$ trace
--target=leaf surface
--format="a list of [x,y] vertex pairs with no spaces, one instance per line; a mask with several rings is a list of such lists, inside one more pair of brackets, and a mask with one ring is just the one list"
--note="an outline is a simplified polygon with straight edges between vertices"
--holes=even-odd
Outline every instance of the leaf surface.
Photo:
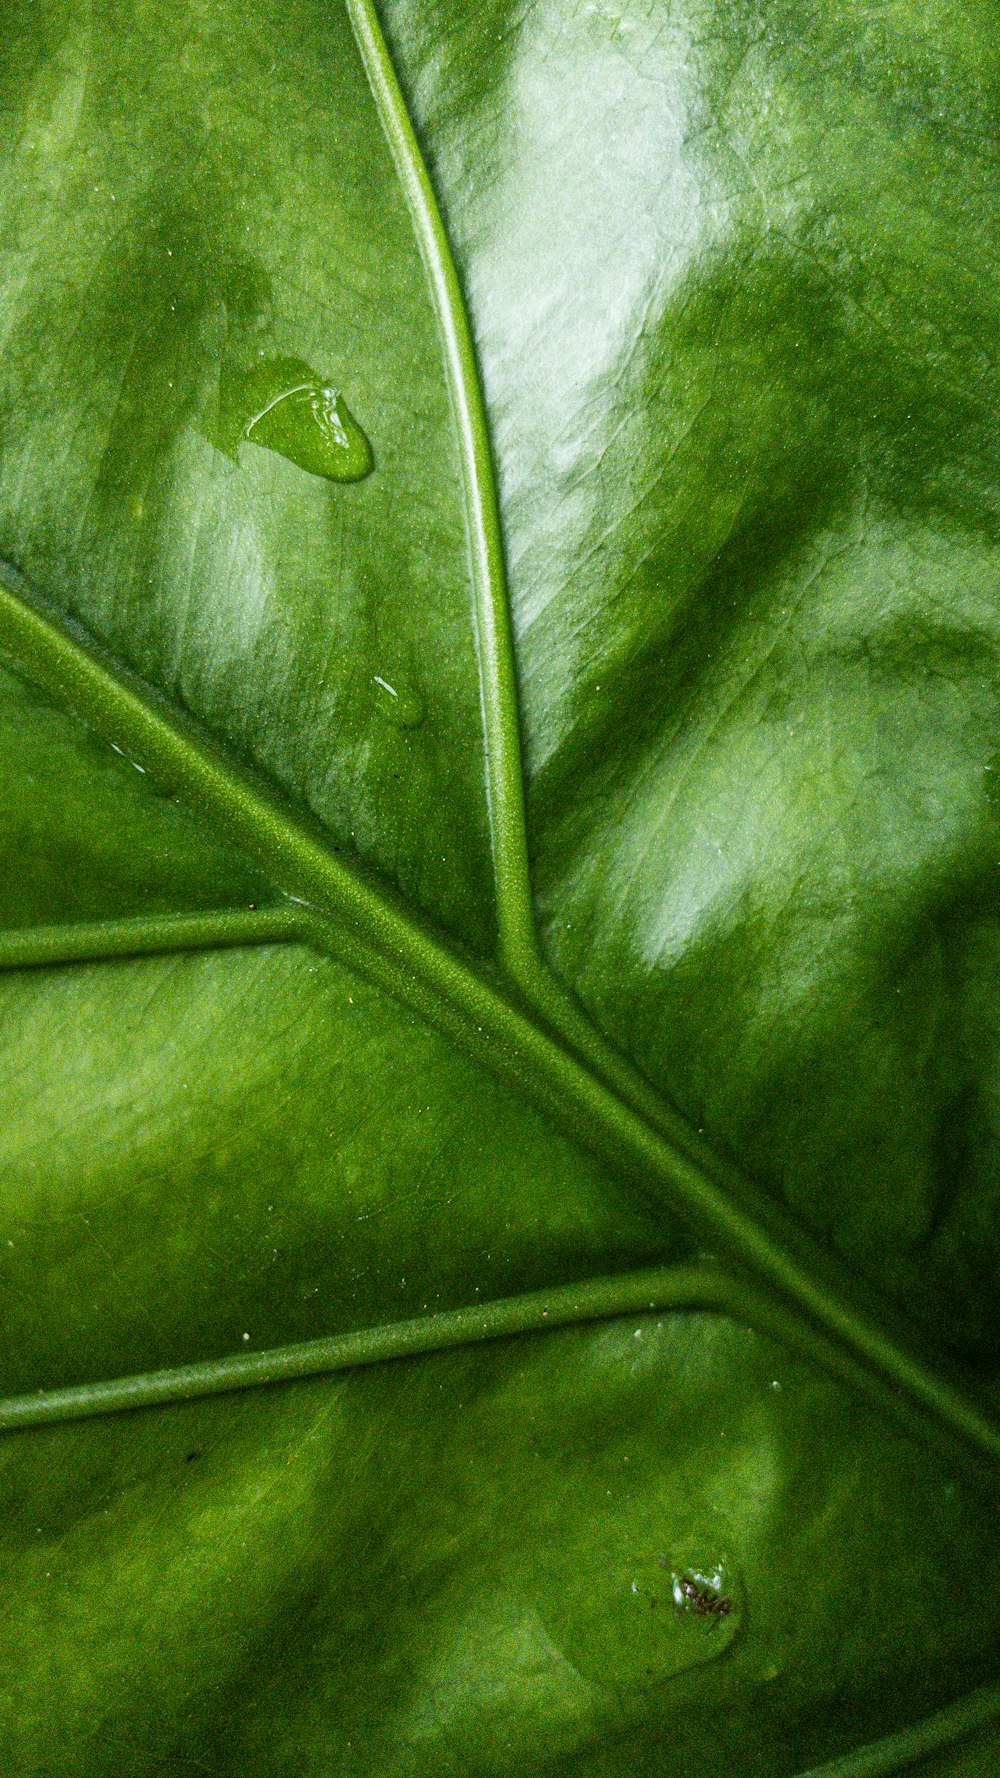
[[0,10],[0,795],[11,863],[0,890],[2,1392],[4,1772],[77,1778],[185,1772],[495,1778],[508,1774],[969,1775],[993,1769],[999,1570],[995,1543],[996,1039],[994,146],[998,70],[987,9],[754,5],[454,4],[147,5],[7,0]]

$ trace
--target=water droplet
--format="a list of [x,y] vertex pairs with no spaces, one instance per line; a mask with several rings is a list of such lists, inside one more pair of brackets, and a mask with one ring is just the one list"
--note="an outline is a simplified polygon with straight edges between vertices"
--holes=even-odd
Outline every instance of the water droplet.
[[563,1572],[561,1592],[543,1616],[552,1637],[579,1672],[607,1689],[618,1690],[659,1685],[677,1674],[720,1657],[738,1635],[743,1615],[743,1592],[732,1563],[716,1554],[688,1560],[688,1552],[632,1543],[632,1547],[603,1546],[603,1562]]
[[391,678],[374,675],[373,680],[377,708],[384,717],[396,726],[403,728],[414,728],[420,724],[424,715],[424,706],[419,694],[396,674]]
[[375,466],[370,442],[337,390],[317,375],[303,360],[291,356],[262,359],[238,373],[224,370],[220,380],[219,409],[216,443],[234,458],[240,443],[246,442],[272,450],[309,473],[342,483],[363,480]]

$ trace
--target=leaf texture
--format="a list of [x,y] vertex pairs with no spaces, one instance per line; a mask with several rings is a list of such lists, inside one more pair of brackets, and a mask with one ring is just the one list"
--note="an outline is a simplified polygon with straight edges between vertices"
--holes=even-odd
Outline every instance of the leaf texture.
[[988,8],[858,6],[566,0],[269,5],[4,0],[0,10],[0,795],[10,864],[0,888],[0,1169],[3,1770],[21,1778],[177,1774],[800,1778],[979,1777],[997,1758],[996,1081],[994,130],[998,71]]

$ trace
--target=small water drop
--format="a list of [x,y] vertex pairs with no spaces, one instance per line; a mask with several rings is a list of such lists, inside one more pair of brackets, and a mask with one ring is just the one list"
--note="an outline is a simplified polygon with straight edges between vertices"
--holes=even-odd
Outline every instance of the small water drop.
[[307,472],[337,482],[362,481],[375,468],[371,444],[338,391],[317,375],[303,360],[293,357],[263,358],[237,373],[224,371],[220,383],[217,445],[235,458],[240,443],[247,442],[274,451]]
[[653,1686],[720,1656],[738,1635],[743,1615],[743,1592],[730,1562],[717,1558],[688,1561],[674,1552],[667,1554],[648,1548],[607,1550],[604,1564],[564,1576],[563,1589],[544,1614],[551,1635],[581,1673],[610,1689]]
[[424,704],[418,693],[396,674],[390,678],[375,674],[373,678],[377,710],[395,726],[409,729],[417,727],[424,718]]

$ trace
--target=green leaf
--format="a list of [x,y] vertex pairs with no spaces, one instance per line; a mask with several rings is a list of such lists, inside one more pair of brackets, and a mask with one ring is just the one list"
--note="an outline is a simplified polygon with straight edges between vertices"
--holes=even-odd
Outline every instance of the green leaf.
[[988,7],[628,0],[411,0],[181,1],[0,0],[0,791],[9,863],[0,886],[0,1171],[3,1772],[24,1778],[190,1773],[420,1778],[985,1776],[1000,1754],[997,1355],[998,998],[996,144],[1000,66]]

